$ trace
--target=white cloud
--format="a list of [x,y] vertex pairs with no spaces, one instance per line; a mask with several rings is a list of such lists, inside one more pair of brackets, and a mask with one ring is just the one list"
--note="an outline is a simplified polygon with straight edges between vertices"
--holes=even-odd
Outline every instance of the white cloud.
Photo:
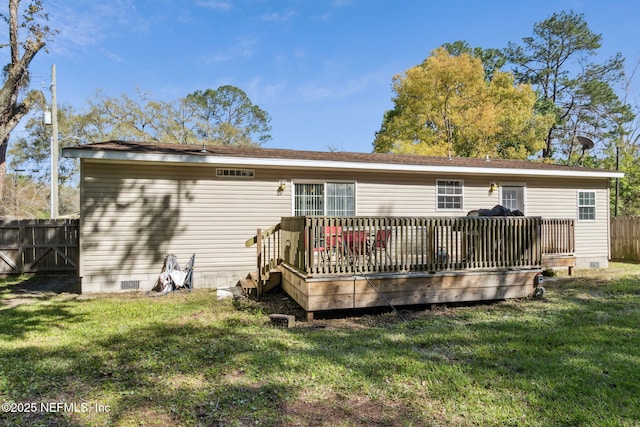
[[195,6],[198,6],[210,9],[217,10],[225,11],[230,10],[232,6],[231,2],[222,0],[211,0],[209,1],[197,1]]
[[255,47],[258,42],[258,38],[247,37],[239,40],[231,46],[227,51],[219,52],[211,56],[210,59],[215,62],[225,62],[233,60],[237,58],[245,58],[252,57],[255,52]]
[[79,5],[72,1],[65,2],[57,0],[49,3],[47,9],[49,13],[49,23],[52,28],[60,30],[49,47],[52,51],[68,55],[78,49],[92,49],[100,45],[111,36],[119,34],[122,27],[126,27],[128,31],[141,32],[147,32],[151,26],[148,18],[136,13],[136,7],[132,0],[121,0],[105,3],[101,1],[84,1]]
[[278,98],[285,88],[285,84],[281,82],[265,84],[264,78],[259,77],[253,77],[243,88],[253,103],[259,105],[270,102],[275,98]]
[[108,58],[111,62],[117,62],[122,63],[127,62],[121,56],[113,52],[108,51],[101,49],[100,51],[102,52],[104,56]]
[[333,76],[323,82],[315,81],[297,86],[297,91],[304,100],[312,102],[335,99],[344,99],[362,93],[369,91],[372,87],[378,87],[382,84],[389,84],[389,76],[387,70],[378,70],[376,71],[362,74],[353,78],[346,78],[343,80],[336,79],[337,76]]
[[296,12],[293,10],[288,10],[283,13],[277,12],[267,13],[260,16],[260,19],[267,22],[273,22],[280,23],[288,21],[296,15]]

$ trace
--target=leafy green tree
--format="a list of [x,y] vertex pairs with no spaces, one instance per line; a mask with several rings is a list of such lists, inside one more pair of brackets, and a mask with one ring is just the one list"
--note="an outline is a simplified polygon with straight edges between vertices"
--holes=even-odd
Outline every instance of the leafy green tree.
[[198,120],[195,128],[199,137],[205,140],[211,140],[223,145],[260,145],[271,139],[270,130],[270,116],[258,106],[253,104],[244,91],[234,86],[226,85],[214,90],[197,91],[187,96],[186,104],[192,106]]
[[8,15],[3,13],[0,16],[8,26],[8,42],[0,44],[0,48],[9,48],[10,52],[8,62],[4,67],[4,81],[0,91],[0,199],[4,193],[4,187],[6,172],[6,157],[11,133],[22,119],[32,108],[35,104],[44,102],[44,97],[40,91],[34,90],[23,93],[28,86],[30,80],[29,67],[36,54],[44,48],[48,39],[57,32],[46,25],[49,16],[44,12],[43,0],[33,0],[28,2],[24,8],[20,9],[21,0],[9,0],[9,8]]
[[[9,151],[12,165],[16,168],[25,170],[24,174],[36,180],[46,182],[50,181],[50,148],[51,132],[49,128],[43,124],[41,116],[33,115],[27,121],[25,125],[26,136],[15,138]],[[102,130],[100,124],[100,118],[94,110],[87,113],[78,113],[69,105],[58,105],[59,149],[103,139]],[[74,185],[77,181],[79,169],[77,160],[59,157],[59,180],[62,185]]]
[[[617,121],[618,127],[610,134],[609,143],[605,149],[605,156],[597,165],[607,169],[624,171],[625,177],[611,181],[611,195],[610,199],[612,216],[640,215],[640,119],[637,113],[639,108],[636,104],[634,109],[629,112],[634,116],[630,121],[628,116],[617,116],[613,113],[613,119]],[[625,83],[622,89],[622,103],[626,105],[627,100],[634,97],[631,89],[633,80],[640,66],[640,61],[637,61],[630,74],[625,77]]]
[[459,56],[463,54],[467,54],[481,60],[485,74],[485,79],[490,82],[495,72],[500,71],[507,61],[502,50],[493,48],[485,49],[478,47],[473,48],[465,41],[455,41],[457,42],[443,44],[442,47],[449,53],[454,56]]
[[547,19],[534,25],[532,36],[523,38],[521,46],[511,42],[505,50],[505,55],[514,68],[514,72],[518,81],[533,85],[539,93],[538,111],[553,112],[556,120],[547,128],[543,157],[549,158],[555,156],[559,160],[570,163],[579,155],[576,151],[577,145],[575,136],[579,134],[589,135],[596,141],[607,137],[618,124],[610,113],[616,111],[619,117],[628,117],[629,108],[622,103],[612,89],[612,85],[622,80],[624,61],[619,53],[601,64],[591,62],[590,58],[596,54],[601,45],[602,36],[591,31],[583,15],[572,12],[562,12],[554,14]]
[[268,114],[252,102],[241,89],[231,86],[222,86],[216,90],[210,89],[195,92],[182,99],[171,102],[157,101],[139,90],[134,98],[124,94],[117,98],[107,97],[99,91],[90,104],[92,114],[97,118],[103,139],[122,139],[152,141],[164,143],[195,144],[205,141],[211,144],[238,145],[259,145],[270,139],[270,119]]
[[[77,111],[69,105],[60,105],[58,109],[59,149],[84,143],[114,139],[186,144],[201,144],[205,138],[210,138],[209,144],[253,145],[260,144],[250,138],[255,137],[261,142],[271,137],[265,133],[268,129],[268,114],[251,103],[247,96],[239,89],[231,87],[223,87],[216,91],[200,91],[185,98],[171,102],[157,101],[139,90],[133,98],[125,94],[116,98],[108,97],[98,90],[85,111]],[[44,182],[50,180],[50,129],[44,126],[40,116],[33,115],[26,123],[26,135],[15,140],[9,153],[14,166],[25,171],[31,178]],[[59,157],[59,176],[61,184],[74,186],[78,178],[78,165],[76,160]],[[201,105],[206,101],[207,109]]]
[[374,151],[431,155],[453,155],[473,157],[516,158],[525,158],[542,148],[545,129],[553,118],[535,112],[536,95],[529,85],[515,85],[513,76],[496,70],[488,81],[481,60],[466,53],[452,55],[443,48],[438,48],[421,64],[408,70],[402,75],[394,76],[394,109],[386,112],[382,124],[374,142]]
[[[147,94],[137,89],[135,98],[124,93],[118,98],[108,97],[99,90],[90,102],[90,113],[96,120],[96,125],[99,130],[100,138],[106,140],[116,139],[123,140],[146,141],[169,143],[186,143],[194,141],[193,132],[189,132],[185,135],[178,132],[172,134],[171,130],[177,126],[176,121],[179,121],[182,117],[172,103],[155,101]],[[192,116],[186,119],[191,120]]]

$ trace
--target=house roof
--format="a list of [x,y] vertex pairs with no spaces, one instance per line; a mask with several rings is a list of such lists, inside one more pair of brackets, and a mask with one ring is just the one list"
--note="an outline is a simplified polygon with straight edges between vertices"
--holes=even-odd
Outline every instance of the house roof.
[[207,146],[199,145],[164,144],[115,140],[66,148],[62,151],[64,157],[109,161],[159,162],[227,165],[259,167],[328,169],[411,172],[428,172],[493,175],[550,176],[598,177],[603,178],[623,177],[624,173],[610,170],[550,164],[541,162],[521,160],[487,159],[456,157],[439,157],[393,154],[342,152],[328,152],[212,145]]

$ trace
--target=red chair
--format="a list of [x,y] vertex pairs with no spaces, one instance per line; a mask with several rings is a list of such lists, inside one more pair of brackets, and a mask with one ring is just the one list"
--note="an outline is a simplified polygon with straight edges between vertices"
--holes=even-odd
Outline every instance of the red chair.
[[391,261],[391,256],[388,250],[390,240],[391,236],[391,230],[377,230],[375,238],[372,248],[371,247],[371,252],[377,257],[378,251],[384,251],[385,254],[390,263]]
[[314,251],[320,254],[323,260],[330,261],[332,256],[338,251],[343,251],[342,234],[342,227],[338,226],[327,226],[322,229],[322,233],[316,238],[316,244],[314,247]]
[[346,249],[354,256],[358,256],[362,254],[368,254],[370,249],[368,239],[365,231],[357,230],[350,230],[343,233],[343,238],[345,242]]
[[343,231],[341,226],[325,226],[324,229],[324,237],[325,249],[331,253],[335,253],[339,250],[342,250],[342,241]]

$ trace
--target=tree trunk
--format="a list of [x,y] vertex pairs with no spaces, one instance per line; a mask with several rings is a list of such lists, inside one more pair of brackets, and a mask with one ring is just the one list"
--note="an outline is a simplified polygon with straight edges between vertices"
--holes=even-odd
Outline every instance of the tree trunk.
[[543,149],[542,156],[544,158],[551,158],[552,156],[552,135],[554,128],[552,127],[549,131],[546,138],[545,148]]
[[[0,200],[4,195],[5,191],[6,165],[6,157],[10,133],[35,103],[44,99],[43,95],[38,91],[30,91],[21,102],[19,99],[20,91],[27,87],[29,80],[29,66],[33,58],[46,45],[44,40],[51,32],[48,27],[32,22],[43,16],[40,2],[31,2],[21,16],[19,12],[20,0],[9,0],[9,44],[11,51],[11,63],[4,67],[4,81],[0,90]],[[27,38],[20,43],[19,36],[20,28],[27,28]],[[19,22],[21,17],[24,22]],[[22,47],[22,57],[20,51]]]
[[2,200],[4,196],[5,192],[6,170],[6,156],[8,145],[8,136],[0,142],[0,200]]

